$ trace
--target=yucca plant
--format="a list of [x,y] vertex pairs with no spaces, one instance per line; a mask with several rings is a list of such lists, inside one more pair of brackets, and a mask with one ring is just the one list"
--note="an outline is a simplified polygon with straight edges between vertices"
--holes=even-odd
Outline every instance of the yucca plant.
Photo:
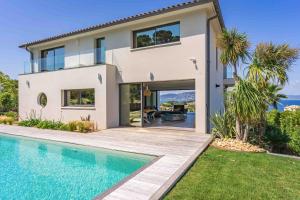
[[235,135],[234,120],[234,116],[231,114],[233,113],[227,112],[226,111],[223,113],[216,113],[216,114],[212,116],[211,121],[213,125],[213,127],[212,131],[213,135],[217,137],[222,139],[229,138],[234,138],[236,134]]

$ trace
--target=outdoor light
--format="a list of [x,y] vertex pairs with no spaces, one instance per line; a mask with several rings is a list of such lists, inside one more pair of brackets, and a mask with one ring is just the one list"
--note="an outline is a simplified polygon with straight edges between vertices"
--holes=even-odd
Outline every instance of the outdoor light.
[[197,62],[196,58],[195,57],[191,57],[188,59],[194,63],[192,64],[196,64]]
[[153,81],[154,79],[154,75],[151,71],[149,74],[150,76],[150,80]]
[[102,84],[102,77],[100,73],[98,73],[98,79],[101,84]]
[[27,79],[26,84],[29,89],[30,87],[30,83]]

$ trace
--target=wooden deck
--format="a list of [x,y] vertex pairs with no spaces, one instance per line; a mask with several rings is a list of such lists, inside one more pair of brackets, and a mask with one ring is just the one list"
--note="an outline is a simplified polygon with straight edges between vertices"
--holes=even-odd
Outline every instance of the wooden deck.
[[41,129],[12,126],[0,125],[0,132],[5,133],[41,139],[46,139],[56,141],[111,149],[159,156],[159,158],[149,166],[112,189],[105,193],[95,198],[98,199],[118,200],[145,199],[160,199],[177,181],[190,166],[193,162],[205,149],[212,139],[211,135],[202,134],[189,131],[163,130],[158,129],[136,128],[120,128],[110,129],[88,134],[83,134]]

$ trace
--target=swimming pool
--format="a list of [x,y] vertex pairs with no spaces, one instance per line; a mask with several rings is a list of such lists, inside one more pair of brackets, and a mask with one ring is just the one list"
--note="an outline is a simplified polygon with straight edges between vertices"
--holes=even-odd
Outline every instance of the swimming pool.
[[104,192],[152,161],[155,158],[152,156],[142,155],[89,147],[60,143],[49,142],[44,140],[38,140],[21,137],[12,136],[4,134],[0,134],[0,200],[11,199],[53,199],[57,200],[66,199],[91,199]]

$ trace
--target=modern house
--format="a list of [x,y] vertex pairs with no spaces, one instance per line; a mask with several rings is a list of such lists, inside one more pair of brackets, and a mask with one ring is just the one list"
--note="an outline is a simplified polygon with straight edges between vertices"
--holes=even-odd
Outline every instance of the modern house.
[[[224,72],[223,66],[219,61],[220,50],[216,47],[216,35],[224,28],[224,24],[219,5],[218,0],[195,0],[165,8],[66,33],[52,37],[23,44],[19,47],[26,49],[30,54],[30,61],[25,67],[25,72],[19,76],[19,111],[21,120],[29,117],[33,112],[45,119],[68,121],[89,117],[96,122],[98,129],[104,129],[121,126],[147,126],[149,123],[145,116],[147,110],[159,107],[159,92],[167,90],[195,90],[195,98],[194,130],[205,134],[210,128],[209,115],[223,110]],[[170,111],[171,116],[180,118],[180,114]]]

